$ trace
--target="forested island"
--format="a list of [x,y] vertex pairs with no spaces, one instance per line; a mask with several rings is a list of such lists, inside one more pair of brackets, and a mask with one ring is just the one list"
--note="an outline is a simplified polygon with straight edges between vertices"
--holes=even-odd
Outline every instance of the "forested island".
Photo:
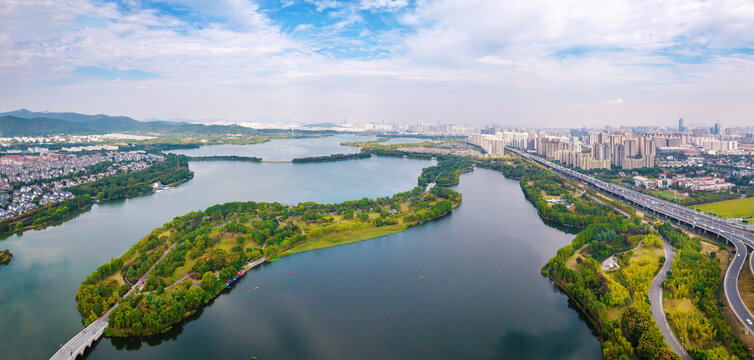
[[294,163],[316,163],[323,162],[338,161],[358,159],[363,159],[371,157],[371,154],[362,152],[361,153],[347,154],[334,154],[323,156],[295,158],[291,161]]
[[0,251],[0,265],[4,265],[9,263],[11,260],[13,256],[11,252],[8,249]]
[[226,156],[196,156],[188,157],[188,161],[231,161],[252,162],[261,162],[262,160],[261,158],[248,156],[224,155]]
[[[124,254],[97,269],[80,285],[76,297],[78,309],[87,325],[101,316],[115,304],[120,304],[110,315],[106,335],[120,337],[155,334],[167,331],[173,325],[191,315],[226,288],[226,281],[233,278],[249,261],[260,259],[269,261],[300,252],[370,239],[402,231],[411,226],[446,215],[461,203],[461,194],[437,185],[430,190],[420,187],[388,197],[347,201],[337,204],[321,204],[309,202],[292,205],[262,202],[235,202],[212,206],[204,210],[177,217],[143,238]],[[148,272],[143,292],[135,291],[124,297],[135,283]]]
[[101,200],[116,200],[150,193],[153,191],[152,184],[156,182],[173,186],[187,181],[194,175],[188,168],[188,158],[182,155],[167,154],[165,160],[154,164],[142,170],[115,176],[71,187],[65,189],[72,193],[75,197],[59,202],[51,203],[12,218],[6,219],[0,222],[0,235],[6,235],[31,229],[40,228],[67,220],[90,209],[94,199]]

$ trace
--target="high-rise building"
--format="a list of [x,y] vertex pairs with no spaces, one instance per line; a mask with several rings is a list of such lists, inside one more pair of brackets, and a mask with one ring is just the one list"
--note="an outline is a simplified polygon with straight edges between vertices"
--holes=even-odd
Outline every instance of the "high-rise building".
[[684,120],[681,116],[678,121],[678,130],[680,131],[684,131],[686,130],[684,124]]

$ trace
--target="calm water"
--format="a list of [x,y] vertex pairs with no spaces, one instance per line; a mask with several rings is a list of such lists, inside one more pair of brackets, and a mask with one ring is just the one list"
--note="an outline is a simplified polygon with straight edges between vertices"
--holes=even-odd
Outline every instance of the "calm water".
[[[451,215],[395,235],[354,244],[295,255],[255,270],[190,321],[164,335],[143,340],[103,339],[88,355],[88,359],[204,359],[208,358],[247,359],[254,355],[262,359],[373,359],[389,357],[403,359],[468,358],[508,359],[600,359],[599,344],[563,296],[539,272],[540,266],[573,237],[546,226],[523,196],[517,183],[486,169],[464,175],[457,190],[464,194],[464,204]],[[259,164],[220,162],[190,163],[196,178],[168,192],[106,204],[60,226],[0,240],[0,248],[10,248],[15,256],[10,266],[0,268],[0,343],[3,359],[45,359],[82,327],[73,298],[79,282],[100,264],[122,253],[146,233],[177,215],[226,201],[249,200],[295,203],[302,201],[336,202],[349,199],[387,195],[413,187],[420,169],[431,162],[405,159],[375,158],[362,160],[317,164]]]
[[192,156],[209,156],[214,155],[229,156],[233,155],[240,156],[252,156],[261,158],[265,160],[289,160],[296,158],[319,156],[327,155],[337,153],[356,153],[360,151],[358,148],[341,146],[340,142],[350,142],[376,140],[372,137],[349,135],[337,135],[331,137],[300,139],[275,139],[262,144],[246,145],[217,145],[205,146],[195,149],[183,149],[170,152]]
[[430,139],[417,138],[409,137],[394,137],[396,138],[392,138],[387,141],[380,143],[385,145],[398,144],[419,143],[425,141],[430,141]]

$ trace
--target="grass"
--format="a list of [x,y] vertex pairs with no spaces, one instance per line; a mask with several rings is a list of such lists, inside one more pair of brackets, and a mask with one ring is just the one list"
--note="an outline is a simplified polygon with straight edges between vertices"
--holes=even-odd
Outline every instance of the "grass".
[[334,233],[326,234],[322,236],[311,238],[304,242],[297,244],[291,248],[281,253],[279,256],[282,257],[297,253],[351,243],[371,239],[396,233],[405,230],[407,227],[401,224],[376,228],[369,224],[364,224],[356,229]]
[[112,280],[115,280],[118,284],[118,286],[125,284],[125,283],[122,278],[121,272],[117,272],[105,278],[103,281],[108,282]]
[[655,258],[658,258],[665,255],[663,247],[649,247],[642,244],[637,250],[633,250],[632,254],[631,259],[638,259],[644,256]]
[[610,320],[615,320],[620,321],[621,318],[623,313],[629,306],[627,305],[625,306],[621,306],[609,308],[607,312],[607,318]]
[[744,217],[742,218],[754,217],[754,198],[747,198],[743,199],[736,199],[717,202],[693,206],[693,208],[705,212],[714,214],[726,218],[735,218]]
[[663,308],[666,313],[681,313],[702,314],[693,303],[690,298],[680,298],[676,299],[668,298],[663,298]]
[[672,192],[663,190],[659,190],[657,191],[652,191],[651,194],[659,198],[661,198],[667,200],[672,201],[676,199],[683,199],[688,197],[680,194],[675,194]]
[[565,266],[570,269],[576,271],[577,269],[577,264],[578,266],[576,259],[579,257],[584,257],[586,256],[582,255],[582,251],[588,246],[584,245],[579,249],[565,261]]

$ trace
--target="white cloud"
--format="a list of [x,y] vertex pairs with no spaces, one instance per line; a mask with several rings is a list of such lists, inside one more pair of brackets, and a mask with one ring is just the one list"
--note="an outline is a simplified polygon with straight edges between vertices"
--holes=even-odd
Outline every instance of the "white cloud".
[[[749,123],[754,106],[746,96],[754,92],[754,58],[749,54],[729,50],[754,46],[754,4],[747,1],[646,1],[542,0],[538,1],[418,0],[413,7],[402,0],[363,0],[355,3],[310,0],[322,11],[329,8],[336,20],[326,26],[300,24],[290,33],[283,32],[255,3],[246,0],[180,1],[218,21],[197,26],[188,21],[133,4],[123,9],[111,4],[84,1],[8,0],[0,4],[0,76],[4,85],[0,90],[0,107],[124,114],[144,118],[225,118],[243,120],[290,118],[308,122],[348,118],[355,121],[429,121],[558,125],[641,123],[656,124],[683,117]],[[161,77],[145,81],[95,82],[50,86],[48,80],[70,76],[72,71],[81,66],[139,70],[158,73]],[[377,33],[364,26],[364,11],[396,10],[402,24],[410,28]],[[367,52],[377,49],[385,54],[378,57],[338,57],[321,50],[335,46]],[[79,14],[109,21],[106,27],[88,29],[75,24]],[[677,61],[675,54],[692,58],[703,54],[703,61]],[[354,28],[359,36],[343,35]],[[662,54],[672,49],[674,56]]]
[[390,11],[394,11],[408,6],[408,0],[361,0],[360,7],[362,10],[366,10],[385,9]]

